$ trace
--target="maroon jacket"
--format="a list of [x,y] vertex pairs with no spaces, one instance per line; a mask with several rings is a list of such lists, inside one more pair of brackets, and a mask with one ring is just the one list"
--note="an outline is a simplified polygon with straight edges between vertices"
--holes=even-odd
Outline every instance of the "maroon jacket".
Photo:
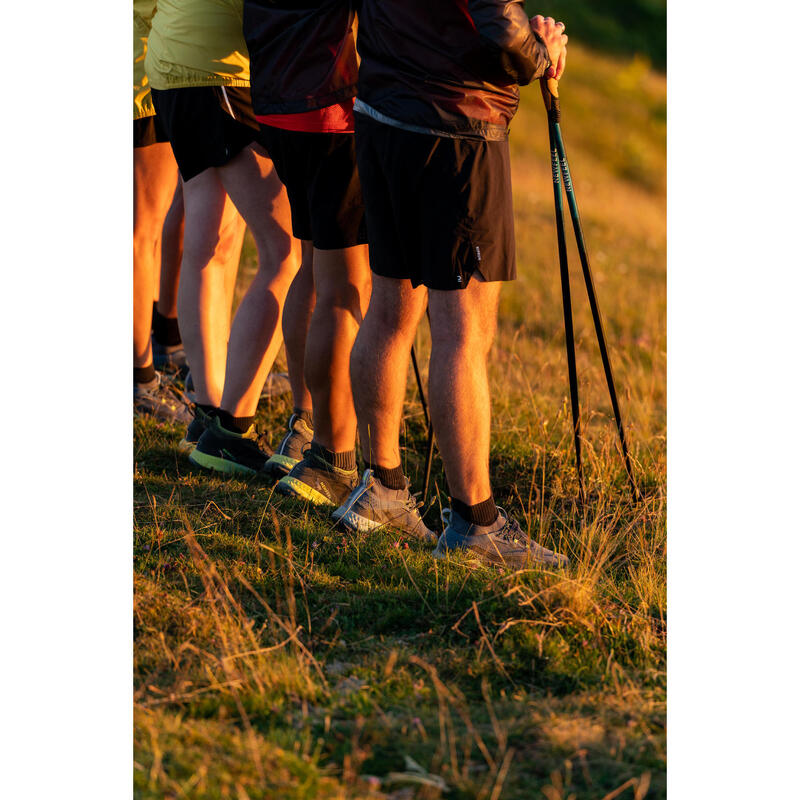
[[541,77],[550,64],[545,45],[531,32],[523,0],[360,0],[357,46],[361,61],[358,84],[358,98],[381,114],[414,127],[442,131],[456,136],[495,140],[506,139],[510,119],[516,114],[519,98],[518,87]]
[[357,62],[353,31],[354,13],[352,0],[244,0],[243,19],[243,32],[250,56],[251,91],[254,110],[257,115],[298,113],[331,105],[353,97],[356,92]]

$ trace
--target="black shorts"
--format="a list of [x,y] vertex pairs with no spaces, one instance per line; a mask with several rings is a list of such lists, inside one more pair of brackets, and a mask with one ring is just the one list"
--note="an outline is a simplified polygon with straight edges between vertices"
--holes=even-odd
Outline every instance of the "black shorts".
[[169,141],[157,115],[152,115],[133,120],[133,144],[134,148],[139,148],[158,143],[164,143]]
[[366,226],[360,181],[356,164],[354,135],[350,133],[323,133],[290,131],[262,124],[260,140],[272,160],[278,175],[286,188],[291,207],[293,234],[296,238],[313,242],[315,248],[323,250],[339,249],[367,243]]
[[208,168],[223,166],[258,137],[258,125],[253,115],[249,87],[208,86],[161,90],[151,89],[152,98],[158,116],[170,143],[183,180],[188,181]]
[[487,281],[512,281],[516,276],[514,227],[508,142],[458,139],[407,131],[375,121],[356,112],[356,146],[370,240],[370,262],[372,271],[379,276],[410,280],[414,287],[422,284],[434,290],[464,289],[476,271]]

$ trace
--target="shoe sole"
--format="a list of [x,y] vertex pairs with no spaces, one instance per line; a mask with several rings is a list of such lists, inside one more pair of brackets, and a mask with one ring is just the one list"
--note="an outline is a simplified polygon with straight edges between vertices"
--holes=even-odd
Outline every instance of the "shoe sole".
[[401,534],[412,537],[426,544],[433,544],[439,539],[434,532],[433,539],[424,534],[419,534],[393,526],[389,523],[384,522],[380,523],[360,515],[351,510],[339,514],[340,508],[332,513],[332,518],[352,531],[363,532],[372,532],[383,529],[395,531]]
[[337,516],[338,509],[331,514],[333,519],[339,522],[351,530],[361,532],[370,532],[387,527],[386,523],[379,523],[357,514],[351,510],[349,510]]
[[299,463],[299,459],[294,459],[290,457],[278,454],[273,454],[267,462],[265,467],[265,471],[283,476],[288,474],[295,465]]
[[287,475],[280,480],[276,486],[276,491],[284,495],[301,499],[309,502],[317,506],[333,506],[337,505],[312,487],[293,477]]
[[196,447],[189,455],[189,460],[196,465],[208,469],[225,474],[231,475],[251,477],[258,474],[255,470],[220,457],[214,456],[201,452]]
[[546,568],[563,569],[569,565],[569,561],[562,563],[551,563],[531,558],[527,563],[516,565],[500,559],[493,559],[490,555],[483,556],[469,547],[442,548],[440,541],[431,554],[433,558],[443,559],[454,553],[462,553],[468,560],[479,564],[503,569],[520,570],[538,568]]

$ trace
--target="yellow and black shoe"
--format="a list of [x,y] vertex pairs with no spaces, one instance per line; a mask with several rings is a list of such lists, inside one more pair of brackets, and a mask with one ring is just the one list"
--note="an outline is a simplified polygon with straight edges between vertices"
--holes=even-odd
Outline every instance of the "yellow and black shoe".
[[358,469],[346,470],[335,467],[315,452],[313,444],[301,460],[276,484],[276,490],[282,494],[304,500],[318,506],[340,506],[359,482]]
[[224,474],[250,477],[260,475],[265,475],[264,468],[272,452],[263,437],[259,437],[254,424],[245,433],[241,434],[223,428],[218,418],[213,417],[204,433],[200,437],[196,446],[189,456],[190,461],[195,464]]

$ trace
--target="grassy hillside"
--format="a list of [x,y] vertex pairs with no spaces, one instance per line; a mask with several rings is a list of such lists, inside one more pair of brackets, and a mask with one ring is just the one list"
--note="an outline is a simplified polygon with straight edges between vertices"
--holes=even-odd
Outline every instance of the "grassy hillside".
[[[191,466],[175,449],[182,431],[149,423],[135,424],[135,794],[137,798],[429,798],[502,800],[628,800],[665,797],[665,83],[641,58],[600,57],[574,45],[562,85],[563,128],[643,499],[635,505],[628,495],[579,268],[573,271],[589,501],[579,509],[569,421],[563,329],[544,114],[537,86],[526,90],[512,133],[519,280],[505,288],[491,370],[494,404],[492,467],[496,496],[540,541],[568,553],[573,563],[563,575],[537,570],[509,575],[462,561],[435,562],[425,547],[390,534],[345,537],[321,514],[273,494],[270,485],[215,478]],[[409,375],[403,451],[406,470],[419,486],[425,444],[421,408]],[[259,410],[260,422],[277,443],[289,405],[279,400]],[[439,460],[434,463],[434,496],[425,518],[439,529],[438,512],[447,502]],[[243,257],[242,281],[253,273],[253,252],[249,244]],[[427,330],[417,335],[421,360],[427,364]]]

